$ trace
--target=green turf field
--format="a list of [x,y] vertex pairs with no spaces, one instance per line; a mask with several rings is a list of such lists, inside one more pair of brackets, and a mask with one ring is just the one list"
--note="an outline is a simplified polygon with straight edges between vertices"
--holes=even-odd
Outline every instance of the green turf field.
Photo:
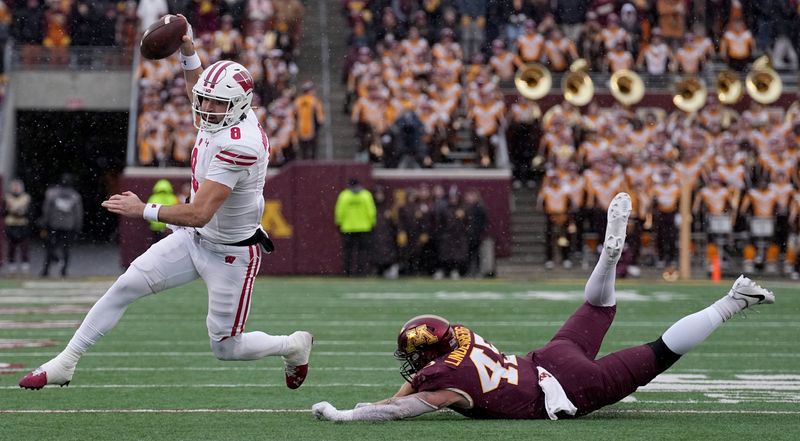
[[[402,381],[392,354],[397,331],[406,319],[421,313],[434,313],[468,325],[505,352],[523,354],[545,342],[582,300],[582,283],[487,281],[369,280],[259,278],[246,329],[285,334],[298,329],[310,330],[317,336],[308,381],[296,392],[284,387],[281,361],[275,358],[252,362],[220,362],[211,356],[205,327],[206,293],[201,282],[149,297],[131,306],[117,328],[98,343],[82,360],[69,387],[27,391],[16,387],[20,376],[59,352],[92,302],[110,282],[0,282],[0,363],[23,363],[26,367],[0,366],[0,440],[400,440],[544,439],[549,440],[800,440],[800,284],[764,283],[776,293],[777,303],[737,317],[722,326],[710,339],[647,387],[620,403],[582,419],[566,421],[471,421],[449,411],[428,415],[414,421],[344,424],[315,421],[309,411],[312,404],[325,399],[340,408],[352,407],[356,402],[380,400],[392,394]],[[622,283],[618,283],[619,310],[600,354],[652,340],[676,320],[711,303],[727,291],[728,285]],[[54,346],[35,347],[54,339]],[[21,343],[34,347],[13,347]]]

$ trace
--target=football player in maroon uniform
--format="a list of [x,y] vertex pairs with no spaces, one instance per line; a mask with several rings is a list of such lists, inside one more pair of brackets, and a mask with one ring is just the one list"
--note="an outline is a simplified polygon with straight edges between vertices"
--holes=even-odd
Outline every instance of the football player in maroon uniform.
[[622,251],[631,201],[627,193],[619,193],[610,204],[605,241],[600,259],[586,285],[584,302],[545,346],[519,357],[501,353],[491,344],[463,325],[453,324],[438,316],[424,315],[413,318],[404,325],[399,335],[396,357],[404,361],[401,371],[407,381],[393,397],[376,403],[364,403],[351,410],[339,410],[327,402],[316,403],[311,409],[318,419],[338,421],[365,420],[392,420],[413,417],[447,407],[466,416],[475,418],[554,419],[582,416],[619,401],[649,382],[710,335],[716,328],[740,311],[753,305],[774,303],[774,294],[741,275],[726,295],[705,309],[679,320],[655,341],[611,353],[595,360],[603,339],[613,320],[616,310],[614,285],[616,264]]

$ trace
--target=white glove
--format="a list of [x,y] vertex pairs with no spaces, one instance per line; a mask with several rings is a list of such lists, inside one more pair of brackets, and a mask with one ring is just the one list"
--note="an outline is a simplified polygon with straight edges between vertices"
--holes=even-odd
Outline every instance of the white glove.
[[312,412],[315,417],[320,420],[338,421],[342,420],[341,417],[341,412],[339,411],[327,401],[323,401],[315,404],[312,407]]

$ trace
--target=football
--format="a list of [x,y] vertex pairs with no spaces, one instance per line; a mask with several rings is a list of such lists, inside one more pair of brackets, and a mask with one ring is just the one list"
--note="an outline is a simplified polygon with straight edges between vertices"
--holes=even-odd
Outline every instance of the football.
[[187,33],[188,22],[182,17],[170,14],[163,17],[156,22],[150,25],[145,31],[142,37],[140,47],[140,51],[143,57],[153,60],[162,59],[171,55],[177,51],[182,43],[182,36]]

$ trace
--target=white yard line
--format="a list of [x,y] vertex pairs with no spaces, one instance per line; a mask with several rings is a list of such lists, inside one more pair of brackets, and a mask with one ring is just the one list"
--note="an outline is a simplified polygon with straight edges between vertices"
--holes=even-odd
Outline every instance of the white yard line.
[[[143,408],[139,409],[12,409],[6,410],[0,409],[0,414],[157,414],[161,413],[166,414],[205,414],[258,413],[276,414],[291,413],[310,413],[310,409],[277,409],[263,408],[241,409],[164,409]],[[715,410],[681,409],[660,410],[650,409],[622,409],[620,410],[606,410],[597,412],[596,414],[613,413],[636,414],[726,414],[767,415],[800,415],[800,411],[786,410]]]
[[[276,366],[272,367],[258,366],[222,366],[218,367],[104,367],[86,368],[82,367],[78,369],[81,372],[169,372],[173,371],[182,372],[186,371],[203,372],[212,372],[253,371],[257,372],[270,371],[284,371],[283,367]],[[364,372],[399,372],[399,367],[323,367],[313,366],[311,369],[315,371],[332,371],[341,372],[345,371]],[[31,370],[30,366],[25,368],[2,368],[3,371],[12,371],[27,372]]]
[[[88,352],[83,357],[129,357],[152,356],[179,357],[212,357],[211,351],[195,352],[166,351],[164,352]],[[691,358],[800,358],[800,353],[743,353],[727,352],[723,353],[703,352],[698,351],[691,354]],[[392,358],[392,351],[314,351],[312,356],[378,356]],[[54,352],[8,352],[4,351],[0,353],[3,358],[22,357],[52,357]]]
[[53,409],[49,410],[43,409],[34,409],[4,410],[0,409],[0,414],[76,414],[80,413],[95,414],[127,414],[150,413],[180,414],[201,413],[310,413],[310,409]]
[[640,414],[736,414],[759,415],[800,415],[800,411],[788,410],[784,411],[778,410],[711,410],[689,409],[670,409],[666,410],[646,409],[625,409],[621,410],[611,410],[601,411],[597,413],[617,413]]
[[[230,364],[226,366],[189,367],[172,366],[152,367],[132,367],[128,366],[106,367],[80,367],[79,372],[151,372],[190,371],[201,372],[268,371],[283,371],[283,367],[254,365],[250,366],[243,366],[235,364]],[[752,375],[736,375],[741,379],[758,379],[767,376],[773,379],[798,379],[798,375],[793,374],[794,370],[782,369],[775,370],[753,369],[749,370],[735,369],[686,369],[680,370],[672,369],[670,374],[686,376],[705,373],[746,373]],[[394,372],[399,370],[399,365],[388,367],[363,367],[355,366],[327,367],[313,366],[313,371],[358,372]],[[4,371],[12,371],[27,372],[31,368],[3,368]]]
[[50,320],[28,321],[0,320],[0,329],[6,330],[11,329],[46,329],[69,328],[77,328],[81,322],[80,320]]
[[[210,384],[103,384],[69,385],[68,388],[91,389],[175,389],[179,388],[184,389],[213,389],[254,388],[286,388],[286,383],[257,383],[251,384],[241,383],[227,384],[223,383],[217,384]],[[334,388],[343,387],[374,388],[387,387],[387,384],[367,383],[310,383],[312,384],[304,383],[303,388]],[[18,386],[2,386],[0,389],[7,390],[13,390],[21,388]],[[57,389],[56,385],[47,387]]]

